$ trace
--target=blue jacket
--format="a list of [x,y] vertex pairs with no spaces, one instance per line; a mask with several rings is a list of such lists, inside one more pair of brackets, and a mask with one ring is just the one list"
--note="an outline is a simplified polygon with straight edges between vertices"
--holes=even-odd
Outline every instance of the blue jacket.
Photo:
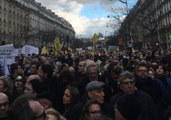
[[[171,88],[171,78],[170,77],[166,77],[158,78],[159,77],[156,78],[158,85],[159,83],[159,85],[161,89],[164,96],[169,88],[170,90]],[[165,83],[164,84],[164,82],[165,82]]]

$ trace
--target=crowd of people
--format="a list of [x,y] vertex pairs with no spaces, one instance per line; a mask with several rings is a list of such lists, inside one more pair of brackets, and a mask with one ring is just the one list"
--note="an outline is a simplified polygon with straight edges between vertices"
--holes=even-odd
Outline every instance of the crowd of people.
[[38,55],[34,54],[17,56],[15,62],[9,65],[10,75],[6,76],[2,74],[0,77],[0,120],[169,120],[171,116],[171,52],[170,50],[163,50],[121,51],[112,51],[108,52],[104,50],[99,50],[94,53],[87,51],[78,52],[74,51],[65,53],[66,52],[61,52],[56,55]]

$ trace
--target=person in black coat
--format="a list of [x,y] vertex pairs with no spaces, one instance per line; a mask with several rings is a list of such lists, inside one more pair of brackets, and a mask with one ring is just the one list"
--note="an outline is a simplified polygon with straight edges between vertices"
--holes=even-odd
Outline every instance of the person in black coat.
[[[121,92],[112,97],[110,102],[112,106],[113,106],[117,105],[121,97],[125,96],[129,96],[130,95],[137,99],[139,101],[141,108],[140,107],[141,111],[141,116],[139,117],[143,120],[154,120],[158,119],[156,117],[156,112],[154,108],[153,100],[152,99],[147,93],[137,90],[135,86],[135,82],[134,75],[131,73],[127,71],[126,71],[122,73],[121,73],[118,80],[119,87],[120,85]],[[130,107],[129,110],[134,109]]]
[[108,104],[104,102],[104,97],[105,95],[103,89],[104,83],[99,81],[93,81],[89,83],[88,83],[86,87],[86,93],[87,97],[85,97],[85,101],[84,101],[80,103],[79,103],[75,106],[74,107],[71,112],[71,116],[70,116],[69,120],[79,120],[81,117],[82,112],[84,104],[88,101],[86,100],[94,100],[98,102],[101,106],[102,114],[108,117],[113,118],[114,116],[114,112],[113,107]]
[[42,80],[42,84],[44,91],[49,92],[51,94],[54,106],[57,110],[57,108],[60,109],[61,107],[59,101],[61,93],[63,93],[63,91],[61,91],[61,83],[57,77],[52,76],[53,72],[53,68],[54,69],[52,65],[46,64],[41,66],[40,66],[38,70],[38,74],[41,78]]
[[155,105],[160,102],[160,100],[162,96],[162,91],[156,80],[154,80],[149,77],[148,76],[148,67],[145,63],[141,63],[137,66],[136,70],[135,75],[136,84],[134,85],[138,88],[136,89],[143,91],[147,93],[151,96],[153,100]]

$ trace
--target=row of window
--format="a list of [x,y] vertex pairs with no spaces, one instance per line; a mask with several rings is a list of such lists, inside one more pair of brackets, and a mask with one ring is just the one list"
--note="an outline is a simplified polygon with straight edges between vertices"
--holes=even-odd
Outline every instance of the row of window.
[[10,32],[2,31],[0,31],[0,35],[10,36],[21,37],[25,37],[25,35],[23,34],[18,34]]
[[14,27],[21,27],[21,28],[26,26],[29,25],[25,23],[21,23],[9,21],[7,23],[7,20],[5,19],[2,21],[0,17],[0,23],[2,24],[11,26],[12,25]]
[[[23,14],[16,13],[14,10],[12,13],[12,10],[9,10],[9,12],[3,12],[6,11],[6,8],[4,8],[5,10],[4,11],[0,10],[0,13],[0,17],[3,18],[3,17],[7,19],[8,16],[10,18],[8,19],[13,19],[15,21],[16,20],[22,22],[24,22],[26,18],[23,17],[27,15],[25,15],[26,13],[24,15],[24,11],[23,13],[21,12]],[[53,26],[53,24],[48,22],[48,21],[45,20],[37,16],[38,15],[30,14],[32,15],[28,18],[31,19],[35,22],[40,22],[38,23],[44,26],[45,24],[45,26],[49,26],[49,27]],[[5,13],[3,14],[1,14],[1,13]],[[27,17],[29,15],[28,13]],[[5,20],[4,22],[6,22]]]
[[[10,14],[18,16],[21,18],[25,18],[27,16],[31,16],[29,14],[31,13],[26,13],[26,11],[21,8],[21,9],[18,7],[14,5],[8,1],[4,0],[0,0],[0,4],[1,2],[0,7],[0,8],[5,11],[6,11],[7,14]],[[31,15],[34,15],[30,18],[36,21],[41,21],[42,23],[43,24],[49,26],[48,24],[50,23],[50,22],[43,19],[38,16],[33,14],[32,12]],[[64,22],[63,24],[67,24],[66,26],[68,29],[72,26],[68,23],[68,24],[66,23],[68,22]]]
[[1,8],[0,11],[3,11],[0,13],[4,13],[4,15],[12,15],[23,18],[23,17],[27,16],[25,15],[26,13],[21,11],[19,12],[14,11],[10,10],[8,11],[4,10],[4,12]]
[[27,28],[25,27],[15,27],[8,25],[9,26],[3,25],[0,24],[0,31],[7,31],[8,32],[13,31],[17,33],[20,33],[28,31],[27,30]]
[[171,12],[171,6],[170,8],[171,3],[171,0],[164,0],[166,1],[160,0],[153,0],[152,2],[146,1],[150,3],[146,4],[149,5],[145,7],[148,7],[143,10],[147,11],[144,13],[149,13],[149,12],[153,14],[154,17],[158,17],[170,12]]
[[[152,19],[149,21],[153,22],[157,21],[159,22],[161,27],[164,26],[162,27],[170,26],[171,24],[171,9],[170,4],[171,6],[171,0],[163,1],[165,0],[159,0],[155,1],[155,0],[147,7],[149,8],[145,9],[145,13],[148,13],[149,16],[146,17]],[[157,3],[158,5],[158,6],[156,5]]]
[[164,27],[169,26],[171,25],[171,14],[168,14],[164,17],[163,18],[161,21],[161,27],[164,26]]
[[6,20],[9,20],[20,23],[28,22],[29,20],[25,18],[17,17],[15,16],[11,16],[9,13],[8,17],[5,13],[3,14],[2,15],[0,10],[0,19],[4,20],[2,19]]
[[[5,17],[7,18],[1,18],[3,16],[0,16],[0,22],[2,24],[4,24],[16,26],[18,27],[18,26],[22,27],[28,25],[29,24],[28,20],[26,21],[23,19],[16,18],[18,19],[10,17],[9,18]],[[33,24],[31,25],[35,26],[39,26],[43,28],[47,28],[45,27],[47,26],[51,28],[55,25],[49,23],[42,20],[40,21],[36,21],[32,20],[32,22]]]

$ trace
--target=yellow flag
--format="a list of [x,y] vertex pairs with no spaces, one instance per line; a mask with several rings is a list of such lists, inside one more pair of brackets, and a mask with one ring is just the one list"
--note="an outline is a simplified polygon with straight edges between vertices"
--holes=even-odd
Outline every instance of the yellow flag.
[[119,51],[119,47],[117,47],[117,51]]
[[81,50],[79,50],[78,53],[79,55],[83,55],[83,51]]
[[104,50],[106,56],[108,56],[108,52],[107,52],[106,48],[102,49]]
[[140,54],[140,59],[142,60],[144,58],[142,54]]
[[63,45],[63,43],[61,43],[59,37],[56,37],[54,41],[54,53],[56,54],[62,49]]
[[41,55],[42,54],[49,54],[47,46],[44,46],[42,49]]
[[135,53],[135,49],[133,47],[132,49],[132,53]]
[[97,34],[95,34],[97,33],[93,34],[92,40],[94,44],[95,43],[97,42]]
[[66,54],[68,54],[68,51],[66,50],[63,52]]
[[68,47],[68,51],[72,52],[72,48],[70,47]]

